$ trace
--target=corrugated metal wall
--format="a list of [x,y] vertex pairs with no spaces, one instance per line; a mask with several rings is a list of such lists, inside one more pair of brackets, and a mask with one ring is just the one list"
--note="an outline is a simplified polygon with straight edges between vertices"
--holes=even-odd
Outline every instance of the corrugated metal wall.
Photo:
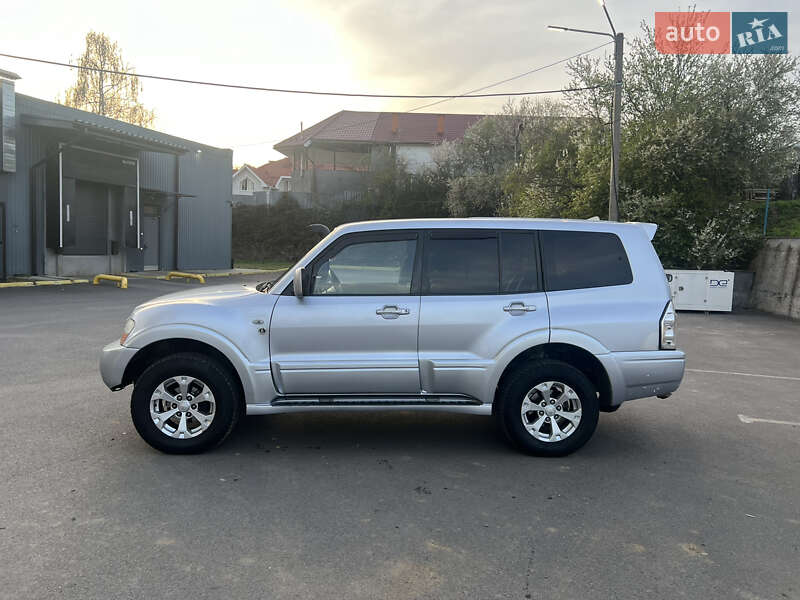
[[154,152],[140,152],[140,187],[147,189],[152,189],[167,192],[177,192],[176,165],[177,157],[172,154]]
[[[231,264],[231,196],[232,151],[215,148],[112,120],[16,93],[17,141],[17,173],[0,173],[0,201],[6,204],[6,272],[7,276],[31,274],[30,170],[33,165],[45,158],[46,145],[35,129],[22,125],[21,119],[23,115],[64,119],[80,119],[106,126],[112,125],[118,130],[189,148],[189,152],[176,156],[170,153],[140,152],[140,184],[142,188],[170,193],[161,205],[160,261],[162,268],[204,269],[229,268]],[[176,206],[180,207],[177,245],[175,238]],[[175,200],[175,192],[197,196]],[[176,244],[178,248],[178,261],[175,265]]]
[[194,195],[196,197],[180,199],[178,252],[178,269],[231,268],[231,217],[232,195],[231,185],[232,161],[232,150],[205,150],[201,152],[189,152],[179,157],[179,186],[181,193]]
[[168,270],[177,268],[175,261],[175,217],[177,200],[173,194],[178,192],[177,169],[178,157],[172,154],[152,152],[141,152],[140,157],[140,186],[145,189],[157,190],[170,193],[160,204],[159,265],[161,269]]
[[[16,149],[17,155],[17,173],[0,173],[0,201],[6,204],[6,229],[5,233],[6,249],[6,270],[7,276],[31,273],[31,230],[30,197],[30,168],[45,157],[45,147],[40,137],[30,128],[20,127],[18,120]],[[17,116],[21,112],[19,102],[17,108]]]

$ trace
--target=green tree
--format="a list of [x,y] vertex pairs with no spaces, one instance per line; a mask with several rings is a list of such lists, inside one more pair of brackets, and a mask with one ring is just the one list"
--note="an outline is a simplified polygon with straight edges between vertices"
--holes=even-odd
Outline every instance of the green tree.
[[582,119],[576,118],[565,104],[549,101],[524,101],[515,107],[508,107],[507,111],[512,118],[519,119],[524,128],[519,138],[519,150],[517,159],[506,175],[503,187],[509,199],[506,214],[514,216],[550,217],[573,216],[572,198],[581,184],[576,177],[576,165],[580,158],[578,136],[583,126]]
[[437,174],[448,182],[447,204],[452,216],[486,216],[522,213],[530,209],[529,205],[538,205],[541,197],[560,199],[563,187],[572,185],[567,179],[568,165],[575,155],[569,152],[570,122],[565,107],[556,102],[523,100],[519,103],[509,103],[500,115],[486,117],[468,129],[463,139],[442,145],[436,156]]
[[[800,124],[800,86],[797,57],[776,55],[731,56],[717,55],[661,55],[655,48],[653,31],[645,25],[641,35],[629,44],[626,55],[622,113],[621,212],[624,218],[657,222],[660,227],[654,241],[665,265],[673,267],[744,267],[759,246],[758,215],[743,201],[746,188],[781,188],[781,182],[796,171]],[[528,216],[563,216],[584,218],[604,214],[607,208],[610,137],[612,62],[583,56],[569,64],[573,87],[598,86],[567,97],[574,131],[560,142],[557,134],[551,139],[574,159],[566,163],[567,172],[557,180],[573,185],[562,185],[563,194],[553,198],[534,186],[517,186],[510,202],[513,213]],[[523,182],[552,176],[553,168],[537,162],[527,164],[533,173],[524,175]]]
[[[733,199],[741,200],[744,189],[751,187],[775,187],[790,173],[794,162],[800,122],[800,87],[797,57],[778,55],[662,55],[655,49],[653,29],[643,24],[643,34],[630,43],[626,56],[623,101],[623,133],[620,177],[623,187],[650,196],[677,195],[700,218],[710,218],[718,206],[725,206]],[[573,96],[571,106],[597,125],[610,121],[609,89],[612,69],[611,63],[583,57],[570,64],[575,86],[598,85],[603,87]],[[593,194],[600,197],[608,193],[607,159],[586,162],[590,170],[605,168],[605,178],[586,177],[587,185],[600,187]],[[590,144],[597,153],[608,154],[607,144]]]
[[[361,220],[366,219],[442,217],[448,215],[445,206],[446,183],[429,171],[414,173],[408,171],[407,165],[403,160],[393,157],[378,164],[377,168],[369,173],[366,192],[362,201],[333,209],[329,220],[337,224],[351,220]],[[355,217],[347,219],[346,214]]]
[[503,179],[514,161],[516,133],[516,123],[504,116],[490,116],[479,121],[467,130],[463,138],[455,142],[446,143],[439,147],[434,158],[438,177],[447,181],[446,201],[448,209],[453,216],[491,216],[502,210],[505,196],[502,187]]
[[79,69],[75,83],[65,93],[64,104],[70,106],[144,127],[151,127],[155,117],[154,111],[146,109],[138,100],[142,87],[132,68],[124,62],[117,43],[111,41],[106,34],[90,31],[86,36],[86,47],[83,53],[77,60],[76,64],[84,68]]

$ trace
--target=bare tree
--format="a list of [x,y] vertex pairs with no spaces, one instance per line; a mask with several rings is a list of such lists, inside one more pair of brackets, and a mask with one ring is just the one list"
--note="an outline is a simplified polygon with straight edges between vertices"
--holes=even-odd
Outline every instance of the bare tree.
[[131,66],[123,61],[118,44],[110,39],[106,34],[90,31],[86,36],[86,48],[75,64],[85,68],[79,69],[75,84],[66,91],[64,101],[65,105],[128,122],[143,127],[151,127],[155,117],[154,111],[146,109],[138,100],[142,87]]

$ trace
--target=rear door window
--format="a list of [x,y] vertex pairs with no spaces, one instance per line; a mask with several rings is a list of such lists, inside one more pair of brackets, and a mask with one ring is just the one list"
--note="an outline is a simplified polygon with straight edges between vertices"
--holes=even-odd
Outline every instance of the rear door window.
[[616,234],[603,232],[569,231],[540,231],[546,291],[553,291],[623,285],[631,283],[633,279],[630,264],[622,242]]
[[536,292],[541,291],[541,285],[536,248],[536,242],[535,233],[528,231],[503,231],[500,235],[501,275],[501,294],[515,294]]
[[432,232],[425,242],[424,251],[422,293],[429,295],[444,295],[497,294],[499,287],[499,272],[498,239],[497,234],[493,232],[471,234],[471,233],[460,234],[456,232]]

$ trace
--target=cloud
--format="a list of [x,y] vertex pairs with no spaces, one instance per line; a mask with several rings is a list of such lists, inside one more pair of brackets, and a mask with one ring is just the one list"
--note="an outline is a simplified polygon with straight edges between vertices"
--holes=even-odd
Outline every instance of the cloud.
[[531,22],[531,1],[513,0],[475,4],[443,0],[421,3],[400,1],[390,2],[375,2],[371,0],[343,0],[334,4],[321,0],[305,0],[305,10],[329,22],[352,50],[350,54],[357,65],[357,71],[364,80],[390,82],[398,89],[435,93],[442,91],[459,91],[471,81],[484,81],[499,72],[498,80],[508,73],[509,64],[529,63],[538,45],[530,29],[540,25]]

